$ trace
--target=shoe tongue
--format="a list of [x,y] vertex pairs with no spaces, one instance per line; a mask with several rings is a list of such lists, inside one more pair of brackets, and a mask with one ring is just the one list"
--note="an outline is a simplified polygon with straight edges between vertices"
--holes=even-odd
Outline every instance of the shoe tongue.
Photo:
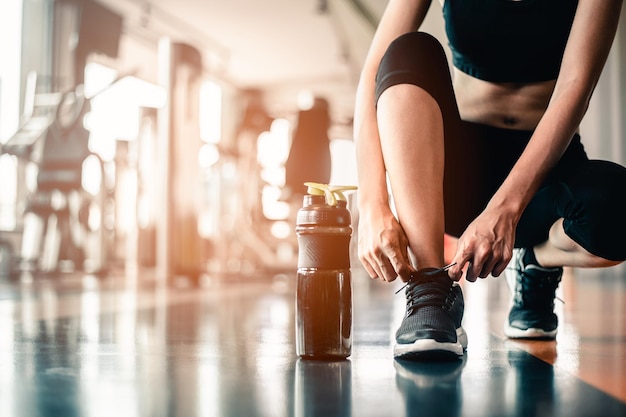
[[415,282],[434,282],[449,285],[452,281],[448,276],[447,272],[437,268],[424,268],[417,271],[412,278]]
[[423,278],[430,279],[439,280],[443,278],[447,278],[450,279],[447,272],[446,271],[442,271],[441,268],[424,268],[417,271],[417,275],[420,277],[425,277]]
[[422,304],[425,303],[443,303],[452,285],[452,281],[446,272],[435,268],[425,268],[419,270],[413,274],[406,290],[406,294],[412,303]]

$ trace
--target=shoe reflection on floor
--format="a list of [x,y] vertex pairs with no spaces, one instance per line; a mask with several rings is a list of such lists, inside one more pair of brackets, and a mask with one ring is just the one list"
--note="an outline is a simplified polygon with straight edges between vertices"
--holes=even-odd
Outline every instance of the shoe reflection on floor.
[[466,355],[460,359],[451,361],[443,359],[442,360],[420,361],[395,360],[394,365],[396,372],[396,384],[405,399],[407,415],[413,415],[417,413],[424,415],[443,417],[460,415],[462,407],[462,396],[461,377],[463,368],[466,362]]

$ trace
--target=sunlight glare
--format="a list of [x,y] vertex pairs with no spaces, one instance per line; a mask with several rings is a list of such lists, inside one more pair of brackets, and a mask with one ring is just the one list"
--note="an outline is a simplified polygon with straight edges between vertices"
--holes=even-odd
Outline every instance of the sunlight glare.
[[202,84],[200,91],[200,95],[199,112],[201,116],[199,121],[200,125],[200,135],[202,140],[208,143],[215,144],[220,142],[221,137],[222,101],[222,88],[216,83],[211,81],[207,81]]

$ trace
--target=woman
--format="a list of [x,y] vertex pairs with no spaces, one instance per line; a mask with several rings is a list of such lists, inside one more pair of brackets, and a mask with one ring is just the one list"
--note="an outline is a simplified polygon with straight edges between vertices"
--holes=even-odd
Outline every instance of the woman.
[[[443,48],[432,36],[417,32],[430,6],[430,0],[390,0],[374,37],[359,82],[354,122],[359,182],[359,257],[370,276],[392,282],[398,276],[407,283],[407,313],[396,335],[395,357],[417,356],[434,351],[462,355],[467,342],[461,325],[463,298],[457,282],[464,273],[467,280],[501,275],[516,251],[515,299],[505,331],[509,337],[555,337],[557,324],[552,305],[563,267],[603,267],[615,265],[626,259],[626,246],[621,238],[626,232],[626,168],[606,161],[589,161],[577,131],[610,49],[619,20],[622,0],[570,0],[559,2],[532,0],[446,0],[442,7],[454,65],[452,82]],[[444,268],[443,233],[459,237],[451,267]],[[387,177],[391,188],[395,216],[388,198]]]

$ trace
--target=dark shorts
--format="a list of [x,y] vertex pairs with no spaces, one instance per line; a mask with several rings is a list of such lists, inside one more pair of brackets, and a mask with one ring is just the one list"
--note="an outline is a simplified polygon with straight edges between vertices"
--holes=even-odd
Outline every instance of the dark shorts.
[[[508,174],[522,152],[533,132],[491,127],[461,120],[452,86],[448,63],[441,44],[432,36],[418,31],[400,36],[389,47],[380,64],[376,82],[376,101],[385,89],[396,84],[412,84],[422,88],[434,97],[441,109],[444,123],[445,149],[444,197],[446,233],[459,237],[471,221],[478,216]],[[516,247],[533,246],[546,240],[551,226],[558,218],[563,218],[566,234],[591,253],[609,260],[619,261],[626,260],[626,168],[608,161],[588,160],[579,135],[575,135],[564,155],[549,175],[524,212],[516,231]]]

